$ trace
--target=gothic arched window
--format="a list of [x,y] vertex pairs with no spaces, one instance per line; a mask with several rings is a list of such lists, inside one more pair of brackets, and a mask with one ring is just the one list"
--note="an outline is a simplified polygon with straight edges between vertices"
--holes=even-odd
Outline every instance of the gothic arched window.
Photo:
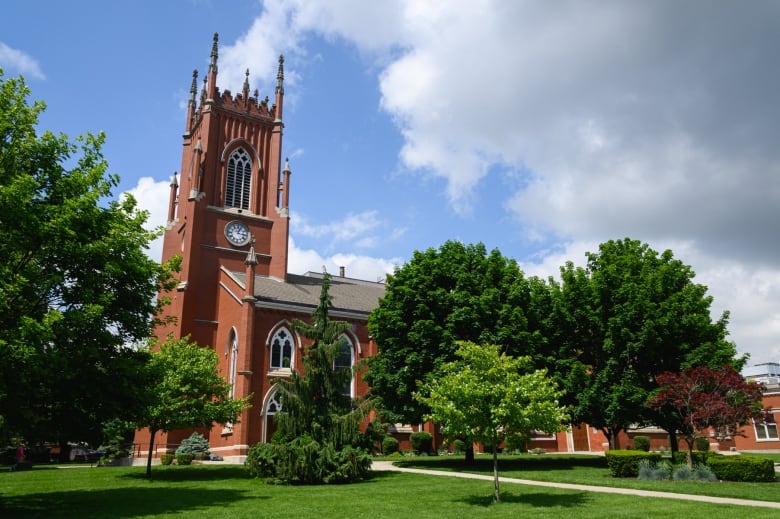
[[[354,348],[352,343],[346,335],[342,335],[340,338],[339,350],[334,361],[334,370],[339,371],[351,370],[354,362]],[[353,382],[352,377],[345,385],[342,392],[345,395],[353,397]]]
[[230,384],[230,391],[229,396],[233,399],[236,378],[238,343],[238,337],[235,328],[232,328],[228,340],[227,349],[226,353],[229,358],[229,363],[228,380]]
[[225,190],[225,207],[232,207],[247,210],[249,209],[250,193],[252,170],[252,162],[248,153],[242,148],[238,148],[231,153],[228,160],[227,171],[227,176]]
[[281,327],[276,332],[271,339],[270,350],[270,370],[289,369],[293,366],[293,337],[290,332],[286,327]]

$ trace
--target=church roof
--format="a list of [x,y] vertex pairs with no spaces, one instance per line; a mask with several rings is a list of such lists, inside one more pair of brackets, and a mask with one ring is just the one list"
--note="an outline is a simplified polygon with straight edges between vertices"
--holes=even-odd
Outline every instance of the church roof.
[[[318,305],[322,284],[322,274],[308,272],[303,275],[288,274],[286,280],[262,276],[255,276],[255,296],[260,306],[297,306],[309,313]],[[329,292],[331,299],[331,311],[335,314],[343,313],[350,314],[367,314],[378,305],[378,300],[385,294],[385,285],[381,282],[373,282],[338,276],[332,276]]]

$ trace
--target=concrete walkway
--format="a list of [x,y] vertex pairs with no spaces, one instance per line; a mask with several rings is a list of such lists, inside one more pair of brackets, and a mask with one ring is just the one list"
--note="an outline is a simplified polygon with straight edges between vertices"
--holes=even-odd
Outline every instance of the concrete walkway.
[[[639,496],[694,501],[711,503],[780,509],[780,502],[757,501],[753,500],[686,494],[608,487],[574,484],[546,482],[504,477],[499,477],[500,484],[519,484],[532,486],[556,488],[570,490]],[[493,481],[493,475],[476,474],[457,472],[450,472],[399,467],[388,461],[373,461],[372,470],[379,471],[393,471],[422,474],[434,476],[453,477]]]

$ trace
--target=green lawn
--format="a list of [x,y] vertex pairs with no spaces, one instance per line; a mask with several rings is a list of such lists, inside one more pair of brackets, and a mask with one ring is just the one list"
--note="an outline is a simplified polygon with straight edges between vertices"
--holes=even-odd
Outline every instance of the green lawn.
[[143,468],[102,467],[98,468],[37,468],[31,471],[0,472],[0,518],[26,517],[135,518],[145,517],[286,518],[386,518],[407,516],[416,518],[500,517],[642,517],[705,516],[709,519],[728,518],[762,510],[731,506],[543,488],[508,484],[502,486],[502,504],[492,504],[492,482],[379,471],[369,481],[351,485],[317,486],[271,486],[248,478],[241,466],[224,466],[155,467],[153,481],[145,480]]
[[[499,457],[499,476],[542,481],[557,482],[669,492],[780,502],[780,483],[746,483],[724,482],[712,483],[669,481],[642,481],[634,479],[616,478],[611,477],[604,458],[600,456],[547,454],[539,456],[531,456],[527,455]],[[476,467],[465,465],[461,456],[406,457],[398,459],[397,463],[402,466],[440,470],[453,470],[492,475],[492,457],[485,455],[478,455]]]

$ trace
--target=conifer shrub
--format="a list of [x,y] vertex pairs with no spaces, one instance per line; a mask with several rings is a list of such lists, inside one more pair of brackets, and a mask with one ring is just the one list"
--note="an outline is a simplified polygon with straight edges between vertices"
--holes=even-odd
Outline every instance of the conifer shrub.
[[209,459],[210,451],[208,440],[206,440],[204,436],[196,432],[193,432],[190,437],[182,441],[182,442],[175,452],[177,455],[182,454],[188,454],[192,455],[193,459],[200,460],[205,460]]
[[418,454],[427,454],[432,451],[433,439],[431,434],[425,431],[420,431],[411,433],[410,438],[410,442],[415,453]]
[[391,436],[386,436],[382,441],[382,453],[386,456],[390,455],[399,451],[399,441],[395,438]]

